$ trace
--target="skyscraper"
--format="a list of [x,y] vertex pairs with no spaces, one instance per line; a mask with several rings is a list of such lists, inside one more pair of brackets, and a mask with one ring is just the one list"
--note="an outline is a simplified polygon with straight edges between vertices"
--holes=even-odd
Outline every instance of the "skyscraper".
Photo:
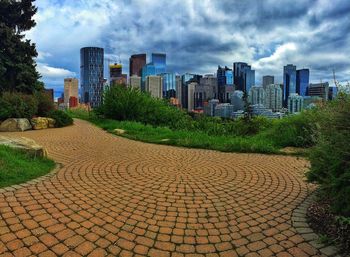
[[149,92],[151,96],[159,98],[162,98],[162,94],[163,78],[160,76],[151,75],[146,77],[146,82],[145,86],[146,92]]
[[[220,102],[225,102],[228,100],[227,93],[229,91],[233,91],[233,74],[232,70],[225,66],[225,67],[218,66],[217,73],[218,93],[218,98]],[[231,90],[227,87],[232,87],[232,90]]]
[[301,70],[297,70],[296,77],[296,93],[297,93],[301,96],[306,96],[308,95],[309,77],[309,69],[299,69]]
[[104,57],[104,49],[97,47],[85,47],[80,49],[80,53],[81,85],[81,95],[84,103],[89,103],[92,108],[97,107],[101,104],[102,100],[103,91]]
[[129,60],[129,76],[137,75],[137,76],[141,77],[142,73],[142,69],[143,67],[146,63],[146,54],[136,54],[131,56]]
[[110,84],[111,86],[116,85],[126,85],[127,83],[127,74],[122,74],[122,64],[115,63],[110,65],[109,64],[110,80]]
[[174,99],[176,96],[176,77],[175,73],[163,73],[159,75],[161,75],[163,79],[163,98],[169,99],[173,97]]
[[211,74],[208,74],[200,78],[200,84],[199,82],[200,87],[203,87],[203,92],[205,92],[206,93],[204,97],[203,98],[204,100],[209,99],[217,98],[218,96],[218,84],[217,77]]
[[138,75],[135,75],[131,76],[129,80],[130,82],[129,84],[131,88],[132,88],[136,89],[141,90],[141,77],[137,76]]
[[166,71],[166,54],[160,53],[152,53],[152,62],[155,68],[155,71],[156,75],[167,72]]
[[236,89],[236,90],[240,90],[244,92],[248,93],[250,89],[255,83],[255,70],[252,70],[250,65],[246,63],[240,62],[235,62],[233,65],[234,85],[235,83]]
[[182,107],[182,82],[181,77],[180,75],[176,75],[176,79],[175,77],[176,83],[176,97],[178,101],[180,107]]
[[282,108],[282,89],[280,85],[281,84],[270,84],[265,86],[265,106],[275,112],[280,111]]
[[79,99],[78,92],[78,79],[74,78],[65,78],[64,81],[64,102],[67,106],[69,103],[69,101],[72,96],[78,100]]
[[265,88],[267,85],[274,84],[274,76],[270,75],[265,75],[267,76],[263,76],[263,87]]
[[292,64],[288,64],[287,66],[284,66],[283,77],[283,100],[284,106],[288,106],[287,105],[288,98],[290,94],[295,94],[296,92],[296,66]]
[[308,96],[316,96],[320,97],[323,101],[327,101],[329,97],[328,95],[329,93],[329,84],[328,82],[324,82],[322,83],[317,83],[313,84],[311,83],[308,88]]

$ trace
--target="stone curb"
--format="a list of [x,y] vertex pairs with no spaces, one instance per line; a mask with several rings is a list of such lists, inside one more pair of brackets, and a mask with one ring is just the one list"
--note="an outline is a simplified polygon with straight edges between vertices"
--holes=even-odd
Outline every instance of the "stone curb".
[[308,223],[306,218],[307,210],[311,203],[315,201],[316,195],[315,193],[311,193],[308,197],[306,197],[304,201],[293,211],[291,221],[292,219],[292,225],[301,236],[311,245],[320,251],[324,255],[330,257],[342,257],[338,249],[334,246],[320,243],[319,237],[310,227]]
[[23,183],[10,186],[2,188],[0,188],[0,194],[17,190],[27,187],[31,185],[34,185],[47,179],[55,175],[63,166],[62,164],[58,163],[56,163],[55,168],[47,174],[34,179],[28,181]]

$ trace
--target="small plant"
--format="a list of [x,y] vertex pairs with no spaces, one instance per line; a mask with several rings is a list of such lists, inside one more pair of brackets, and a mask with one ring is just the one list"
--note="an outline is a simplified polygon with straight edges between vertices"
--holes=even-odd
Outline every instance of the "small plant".
[[63,127],[74,124],[73,123],[73,119],[65,112],[60,110],[52,110],[48,115],[48,117],[52,118],[56,121],[55,123],[55,127]]

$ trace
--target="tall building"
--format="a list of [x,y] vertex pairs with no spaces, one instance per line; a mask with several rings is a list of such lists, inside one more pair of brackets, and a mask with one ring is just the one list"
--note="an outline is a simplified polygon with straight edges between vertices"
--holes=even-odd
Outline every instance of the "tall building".
[[109,64],[110,80],[110,84],[111,86],[118,85],[127,85],[127,74],[123,74],[122,71],[122,64],[115,63],[110,65]]
[[64,102],[68,107],[69,103],[69,99],[72,97],[74,97],[77,99],[79,98],[78,93],[78,79],[74,78],[65,78],[64,81]]
[[231,96],[231,103],[234,107],[234,111],[236,112],[237,111],[244,110],[244,99],[243,101],[244,92],[239,90],[235,90]]
[[152,53],[152,62],[155,67],[155,71],[156,75],[167,72],[166,71],[166,54],[162,53]]
[[163,98],[169,99],[171,98],[175,98],[176,96],[176,77],[175,73],[171,73],[167,72],[169,73],[163,73],[159,75],[162,76],[163,80]]
[[309,69],[299,69],[301,70],[297,70],[296,77],[296,93],[297,93],[301,96],[306,96],[308,95],[309,77]]
[[146,54],[134,54],[133,56],[132,54],[129,60],[129,75],[130,77],[134,75],[136,75],[140,77],[142,76],[142,69],[143,67],[146,63]]
[[303,97],[298,95],[299,94],[293,93],[289,95],[287,103],[288,112],[292,114],[300,112],[303,110]]
[[217,104],[215,107],[215,116],[220,117],[227,118],[231,118],[234,111],[234,106],[232,104],[228,103],[220,103],[222,104]]
[[89,103],[92,108],[97,107],[101,104],[102,100],[103,92],[103,85],[104,61],[104,49],[97,47],[85,47],[80,49],[80,62],[81,76],[80,74],[81,82],[81,95],[84,103]]
[[328,100],[332,100],[336,98],[338,93],[338,88],[333,86],[334,87],[330,86],[329,89]]
[[250,89],[248,97],[249,101],[252,105],[261,104],[261,105],[265,105],[265,91],[263,87],[259,86],[254,86]]
[[[234,91],[233,90],[233,74],[232,69],[230,69],[226,66],[224,67],[218,66],[217,73],[218,94],[218,98],[220,102],[226,102],[228,99],[227,95],[227,91]],[[229,86],[230,88],[231,86],[232,90],[230,90]]]
[[162,98],[162,92],[163,82],[163,78],[160,76],[152,75],[146,77],[146,82],[145,86],[146,92],[149,92],[151,96],[159,98]]
[[327,101],[329,97],[328,95],[329,93],[329,83],[327,82],[322,82],[324,83],[319,83],[313,84],[311,83],[308,88],[308,96],[316,96],[320,97],[323,101]]
[[194,95],[195,89],[198,85],[198,83],[196,82],[190,82],[187,87],[188,92],[187,95],[188,96],[187,103],[188,106],[187,107],[188,112],[190,112],[194,110]]
[[199,84],[200,78],[203,76],[187,73],[186,73],[181,76],[182,89],[181,87],[181,104],[182,108],[187,109],[188,107],[188,84],[192,82],[195,82]]
[[217,77],[211,74],[208,74],[200,78],[200,86],[204,88],[202,92],[206,92],[204,99],[211,99],[215,98],[215,100],[218,96],[218,84]]
[[280,111],[282,108],[282,89],[280,85],[281,84],[270,84],[265,87],[265,104],[266,108],[270,109],[275,112]]
[[146,77],[148,76],[155,75],[159,75],[166,72],[166,54],[158,53],[152,53],[152,58],[151,62],[145,65],[144,66],[141,71],[142,83],[141,87],[144,92],[145,89],[145,85]]
[[289,65],[284,66],[283,77],[283,102],[285,107],[287,104],[288,98],[290,94],[295,94],[296,92],[296,66],[291,64],[287,64]]
[[182,81],[181,76],[177,75],[176,76],[176,97],[178,101],[180,107],[182,107]]
[[267,76],[263,76],[263,87],[265,88],[267,85],[274,84],[274,76],[270,75],[265,75]]
[[250,88],[255,84],[255,70],[251,70],[251,66],[246,63],[240,62],[235,62],[233,65],[233,69],[234,81],[235,89],[238,90],[248,93],[249,93]]
[[209,116],[215,116],[215,107],[219,104],[219,100],[217,99],[212,99],[208,101],[207,105],[204,106],[204,113]]
[[134,75],[132,76],[131,76],[129,80],[130,82],[129,84],[131,88],[137,89],[141,90],[141,77],[137,76],[138,75]]

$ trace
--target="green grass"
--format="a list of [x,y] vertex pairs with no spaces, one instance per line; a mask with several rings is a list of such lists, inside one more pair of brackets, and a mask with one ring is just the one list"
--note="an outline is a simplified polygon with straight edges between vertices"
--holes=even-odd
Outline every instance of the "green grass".
[[10,148],[6,146],[0,146],[0,188],[22,183],[33,179],[46,174],[50,172],[54,168],[55,164],[54,162],[48,159],[44,158],[33,157],[25,153],[15,149]]
[[224,152],[236,152],[257,153],[274,154],[281,153],[279,150],[280,148],[274,145],[267,137],[253,136],[222,136],[208,135],[207,133],[199,131],[177,130],[173,130],[166,127],[154,127],[150,125],[146,125],[139,122],[127,121],[119,121],[108,119],[97,118],[93,113],[87,113],[86,111],[78,110],[71,110],[67,112],[71,117],[86,120],[107,131],[112,133],[115,128],[122,129],[126,131],[122,136],[127,138],[144,142],[169,145],[194,148],[198,148],[216,150]]

